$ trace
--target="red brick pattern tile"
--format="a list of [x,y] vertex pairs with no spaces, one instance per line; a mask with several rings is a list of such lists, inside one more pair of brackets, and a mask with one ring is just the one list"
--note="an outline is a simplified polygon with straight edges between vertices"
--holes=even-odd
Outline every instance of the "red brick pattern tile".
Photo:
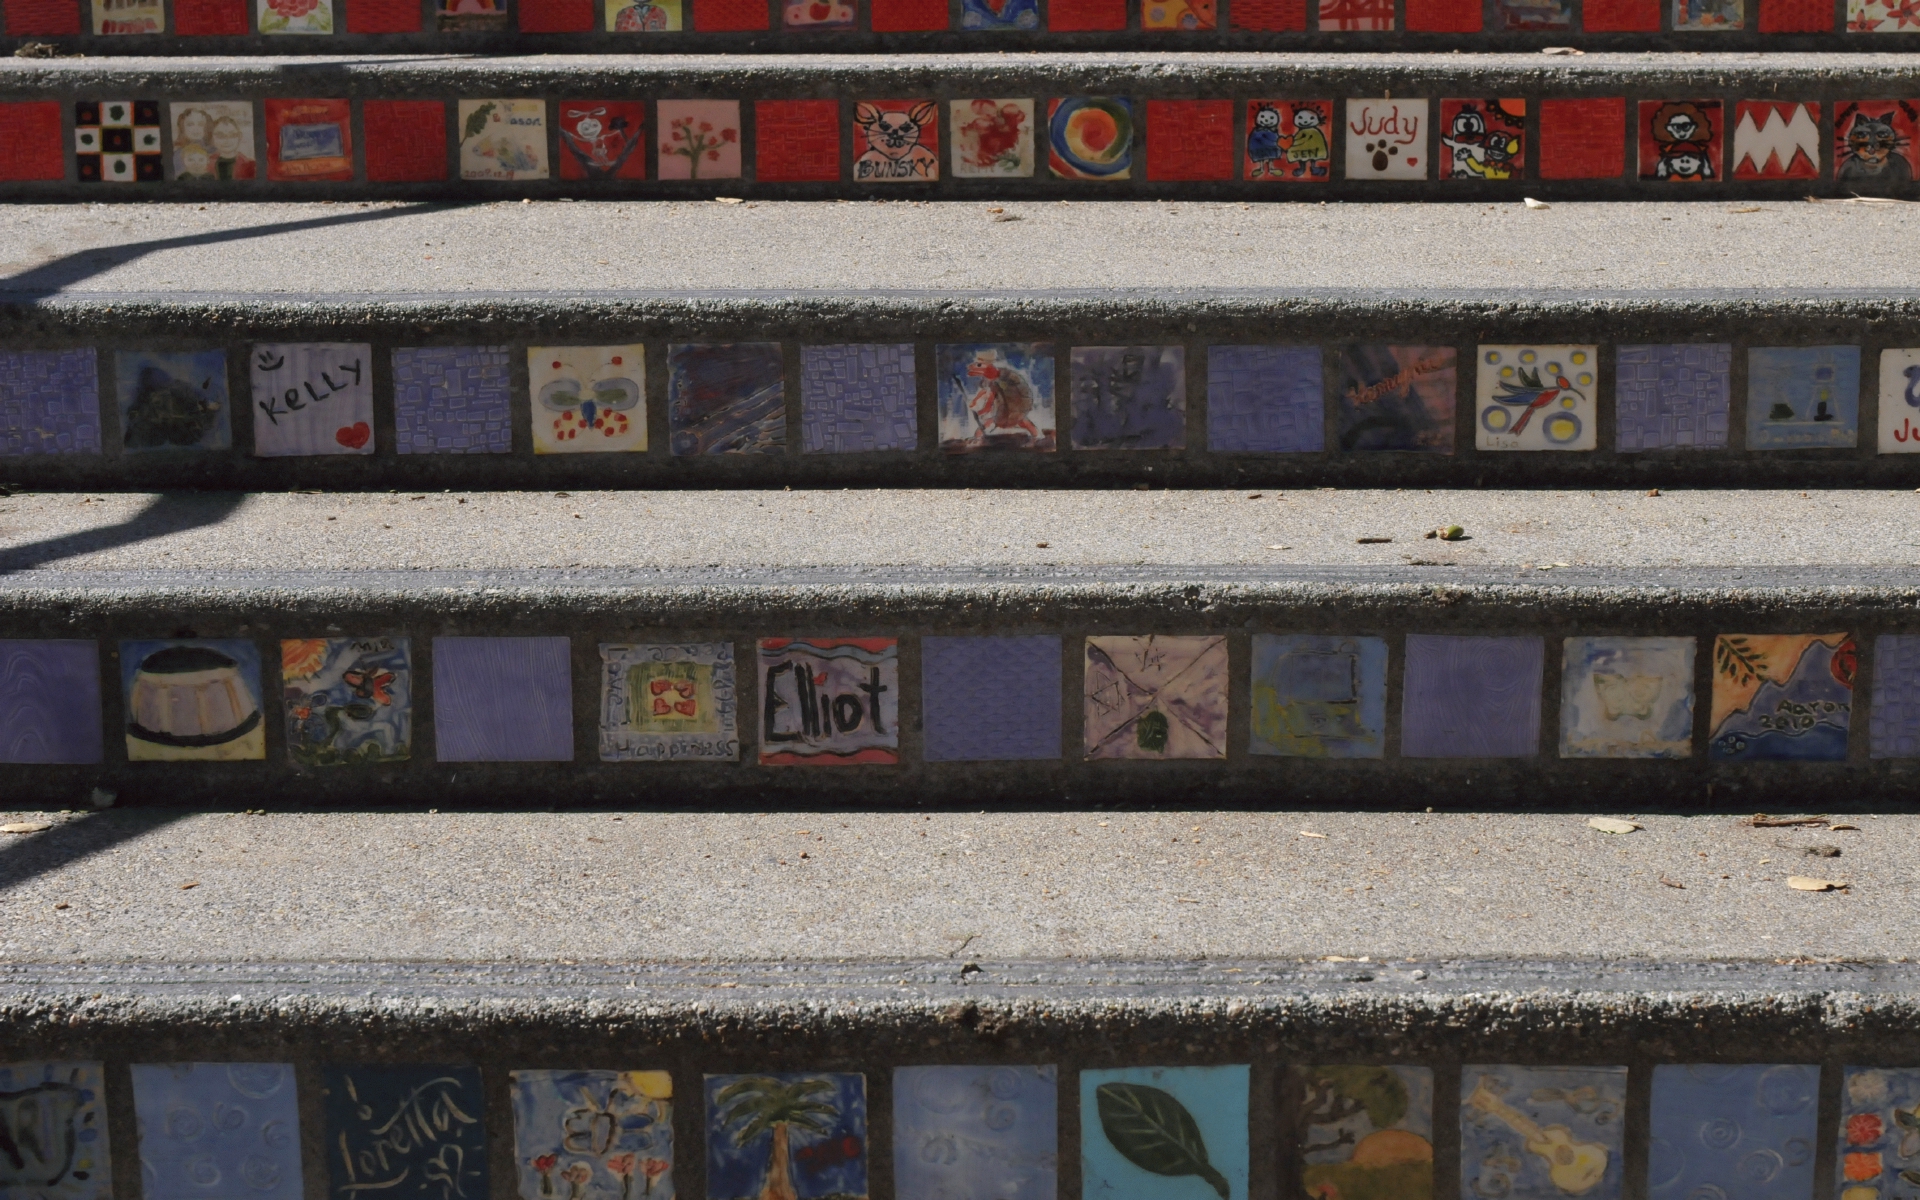
[[345,22],[347,32],[357,34],[409,33],[421,32],[422,27],[422,9],[420,0],[345,0],[346,15]]
[[1582,24],[1587,32],[1658,32],[1661,24],[1660,0],[1583,0]]
[[444,181],[448,175],[448,155],[444,101],[368,101],[363,103],[363,128],[368,182],[417,182]]
[[1477,33],[1483,30],[1483,12],[1480,0],[1407,0],[1405,13],[1406,29],[1411,32],[1434,32]]
[[174,0],[174,23],[176,35],[184,36],[244,36],[250,32],[246,0]]
[[592,31],[594,23],[594,0],[518,0],[517,7],[519,31],[529,33],[563,33]]
[[57,100],[0,104],[0,181],[64,180],[65,163],[61,105]]
[[8,36],[53,36],[76,35],[80,33],[80,0],[5,0],[5,28]]
[[1392,0],[1318,0],[1318,28],[1322,31],[1391,31],[1394,26],[1394,6]]
[[1048,19],[1049,29],[1054,32],[1121,31],[1127,27],[1127,0],[1050,0]]
[[694,28],[696,32],[735,32],[768,30],[770,24],[769,8],[765,0],[692,0]]
[[1625,171],[1625,124],[1626,102],[1624,98],[1542,100],[1540,108],[1539,144],[1537,148],[1539,177],[1543,179],[1617,179]]
[[1835,28],[1835,11],[1831,0],[1759,0],[1759,28],[1762,33],[1830,33]]
[[1147,178],[1151,181],[1184,181],[1225,180],[1233,178],[1234,151],[1233,136],[1233,101],[1167,101],[1153,100],[1146,103],[1147,129]]
[[1234,0],[1230,8],[1230,28],[1252,31],[1304,31],[1307,27],[1308,0]]
[[897,32],[942,31],[949,27],[948,0],[872,0],[870,7],[871,29],[875,32]]
[[763,182],[789,182],[838,181],[840,177],[839,103],[832,100],[792,100],[784,101],[760,101],[755,104],[756,179]]

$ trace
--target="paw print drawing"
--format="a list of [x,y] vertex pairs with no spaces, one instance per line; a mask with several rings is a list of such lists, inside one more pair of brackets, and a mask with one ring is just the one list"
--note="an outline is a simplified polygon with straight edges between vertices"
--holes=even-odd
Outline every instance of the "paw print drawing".
[[1348,102],[1347,155],[1346,176],[1350,179],[1386,178],[1401,179],[1425,179],[1428,174],[1425,152],[1428,101],[1423,100],[1384,100]]

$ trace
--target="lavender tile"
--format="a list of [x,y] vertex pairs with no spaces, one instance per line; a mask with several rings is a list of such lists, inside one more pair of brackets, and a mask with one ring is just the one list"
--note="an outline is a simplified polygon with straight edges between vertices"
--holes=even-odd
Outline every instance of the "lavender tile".
[[132,1064],[131,1071],[138,1131],[142,1200],[230,1200],[233,1196],[261,1200],[301,1200],[303,1194],[299,1107],[293,1066],[279,1063],[190,1063]]
[[449,762],[569,761],[574,757],[569,640],[565,637],[439,637],[433,643],[433,709],[438,761]]
[[927,637],[922,640],[922,703],[924,734],[923,757],[928,761],[1047,760],[1061,758],[1062,642],[1057,635],[1019,637]]
[[1621,345],[1616,352],[1616,448],[1621,452],[1673,449],[1720,449],[1728,446],[1731,346],[1727,344],[1678,344],[1674,345]]
[[1180,449],[1185,447],[1186,401],[1186,364],[1184,346],[1101,346],[1070,349],[1070,382],[1072,401],[1072,443],[1075,449]]
[[1746,1064],[1664,1064],[1653,1067],[1646,1192],[1650,1200],[1758,1197],[1807,1200],[1813,1196],[1820,1067],[1811,1065]]
[[1539,750],[1544,644],[1539,637],[1481,637],[1409,634],[1406,639],[1402,729],[1402,756],[1417,758],[1491,758],[1535,756]]
[[1317,452],[1325,449],[1323,378],[1320,349],[1316,346],[1225,345],[1208,347],[1208,444],[1215,452]]
[[502,346],[453,347],[398,348],[393,351],[394,396],[397,450],[399,454],[503,454],[511,451],[509,350]]
[[805,453],[844,453],[911,450],[917,448],[916,383],[914,347],[910,344],[886,345],[850,345],[802,346],[800,376],[802,447]]
[[90,349],[0,352],[0,456],[101,453],[97,353]]
[[952,1200],[1057,1200],[1057,1070],[1054,1066],[948,1065],[895,1068],[893,1086],[895,1194],[900,1197],[943,1197]]
[[672,453],[682,456],[743,453],[754,454],[781,454],[786,444],[784,374],[780,344],[768,342],[722,344],[675,344],[669,346],[668,409]]
[[1920,635],[1879,635],[1874,644],[1871,725],[1871,758],[1920,758]]
[[0,763],[97,763],[102,761],[104,737],[97,642],[90,640],[21,640],[0,640]]

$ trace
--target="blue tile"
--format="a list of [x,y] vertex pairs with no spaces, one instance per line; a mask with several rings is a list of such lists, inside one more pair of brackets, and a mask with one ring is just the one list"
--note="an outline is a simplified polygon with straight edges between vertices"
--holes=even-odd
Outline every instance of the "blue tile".
[[1018,637],[929,637],[922,640],[922,676],[924,741],[923,756],[927,761],[1052,760],[1061,758],[1062,642],[1057,635]]
[[1650,1112],[1648,1200],[1744,1200],[1749,1197],[1785,1200],[1812,1200],[1820,1068],[1811,1065],[1723,1064],[1668,1065],[1654,1066]]
[[1072,401],[1072,443],[1075,449],[1180,449],[1185,447],[1186,403],[1186,364],[1183,346],[1100,346],[1071,348],[1070,357],[1070,382]]
[[1749,349],[1747,420],[1749,450],[1855,447],[1857,441],[1860,369],[1860,350],[1858,346],[1832,345],[1804,347],[1754,347]]
[[0,640],[0,763],[99,763],[103,755],[103,734],[98,645],[92,640],[22,640]]
[[914,347],[910,344],[892,345],[838,345],[802,346],[801,355],[801,422],[804,453],[847,453],[917,449],[916,381]]
[[1616,352],[1616,449],[1622,453],[1667,449],[1721,449],[1727,446],[1729,425],[1731,345],[1725,344],[1678,344],[1674,345],[1621,345]]
[[433,714],[438,762],[571,761],[574,755],[569,640],[564,637],[439,637],[433,643]]
[[397,348],[393,351],[393,379],[397,450],[399,454],[503,454],[511,451],[509,353],[505,346]]
[[1210,448],[1217,452],[1317,452],[1325,449],[1323,378],[1320,349],[1315,346],[1222,345],[1208,347],[1208,424]]
[[1874,644],[1871,725],[1871,758],[1920,758],[1920,635],[1879,635]]
[[1436,635],[1407,635],[1403,697],[1402,756],[1424,758],[1491,758],[1530,757],[1538,754],[1544,655],[1544,643],[1539,637],[1475,637]]
[[300,1123],[294,1068],[286,1063],[176,1063],[131,1065],[138,1130],[143,1200],[231,1200],[237,1196],[263,1200],[303,1200]]
[[1268,755],[1345,758],[1380,758],[1384,753],[1387,647],[1383,638],[1304,635],[1255,635],[1253,639],[1250,753]]
[[894,1075],[894,1138],[895,1194],[900,1197],[945,1197],[954,1200],[1057,1200],[1057,1069],[1052,1066],[969,1065],[896,1068]]
[[96,454],[102,451],[96,352],[92,348],[48,351],[0,351],[0,457],[42,454]]

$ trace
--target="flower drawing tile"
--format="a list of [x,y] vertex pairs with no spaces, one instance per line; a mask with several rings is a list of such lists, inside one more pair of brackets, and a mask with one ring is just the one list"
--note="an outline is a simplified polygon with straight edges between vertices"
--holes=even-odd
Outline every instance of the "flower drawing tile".
[[1057,1200],[1057,1069],[1053,1066],[983,1065],[896,1067],[893,1076],[894,1191],[900,1197],[992,1197],[996,1200]]
[[1615,350],[1615,396],[1616,450],[1625,453],[1655,450],[1724,449],[1728,442],[1732,348],[1731,344],[1621,345]]
[[1861,351],[1856,345],[1748,348],[1747,445],[1752,450],[1832,447],[1845,448],[1857,445]]
[[0,1094],[10,1106],[9,1153],[0,1156],[0,1195],[11,1200],[112,1200],[111,1157],[103,1064],[97,1061],[39,1061],[0,1062]]
[[1184,347],[1177,346],[1113,346],[1073,347],[1070,352],[1070,379],[1073,447],[1077,450],[1134,449],[1180,449],[1185,447],[1186,397],[1186,363]]
[[951,170],[957,178],[1030,178],[1035,170],[1034,131],[1035,106],[1033,99],[979,99],[950,101],[949,127],[952,135]]
[[1298,1155],[1301,1188],[1310,1196],[1376,1196],[1407,1200],[1429,1200],[1433,1194],[1434,1075],[1429,1067],[1345,1064],[1341,1065],[1296,1065],[1288,1068],[1282,1081],[1282,1107],[1292,1115],[1292,1140]]
[[1275,100],[1249,100],[1246,115],[1244,178],[1277,182],[1326,182],[1331,176],[1331,133],[1334,128],[1332,100]]
[[254,642],[244,639],[123,640],[119,646],[126,750],[129,761],[255,761],[265,759],[260,656]]
[[1252,641],[1250,753],[1267,755],[1322,758],[1381,758],[1385,752],[1387,652],[1386,640],[1377,637],[1255,634]]
[[[1245,1200],[1250,1169],[1249,1130],[1250,1067],[1243,1065],[1221,1065],[1081,1070],[1080,1075],[1080,1124],[1082,1196],[1086,1200]],[[1185,1155],[1172,1172],[1155,1169],[1168,1164],[1152,1131],[1158,1129],[1186,1130]]]
[[172,132],[172,153],[175,179],[231,182],[254,180],[258,174],[253,105],[251,101],[198,101],[170,103],[168,111]]
[[[92,764],[103,758],[103,724],[98,643],[90,639],[0,639],[0,764],[45,763]],[[0,1173],[7,1161],[0,1155]]]
[[164,178],[160,106],[156,100],[107,100],[82,100],[74,102],[74,162],[77,181],[118,183],[159,182]]
[[332,0],[256,0],[256,29],[260,35],[326,35],[335,32]]
[[1647,1193],[1650,1200],[1682,1200],[1689,1196],[1812,1196],[1819,1084],[1819,1066],[1750,1064],[1660,1064],[1653,1067],[1649,1128]]
[[1568,1195],[1596,1200],[1619,1200],[1623,1193],[1628,1068],[1594,1066],[1468,1065],[1461,1070],[1461,1196],[1502,1196],[1514,1200],[1560,1200]]
[[729,642],[654,644],[600,644],[601,669],[599,744],[601,761],[738,761],[737,697],[733,645]]
[[1432,177],[1427,154],[1429,101],[1425,99],[1347,99],[1346,108],[1345,172],[1349,180],[1379,179],[1422,180]]
[[469,181],[511,181],[549,178],[546,101],[537,99],[459,100],[458,105],[460,178]]
[[1337,447],[1342,451],[1412,451],[1451,454],[1454,448],[1457,353],[1453,347],[1356,344],[1340,347],[1338,358],[1339,376],[1336,388]]
[[28,350],[0,351],[0,457],[48,454],[99,454],[102,450],[97,352],[91,348],[42,351]]
[[915,450],[918,443],[915,354],[912,343],[883,344],[802,345],[800,371],[802,451],[809,454]]
[[[474,1200],[490,1196],[484,1115],[486,1100],[478,1067],[413,1064],[401,1065],[328,1065],[324,1070],[325,1143],[329,1148],[329,1200],[355,1200],[376,1188],[389,1200]],[[406,1129],[406,1137],[394,1137],[395,1129]]]
[[1845,761],[1858,656],[1853,636],[1844,632],[1812,635],[1723,634],[1715,638],[1710,729],[1710,756],[1717,760],[1798,761]]
[[1136,134],[1132,100],[1122,97],[1086,96],[1049,100],[1048,156],[1051,173],[1055,178],[1085,180],[1121,180],[1130,179]]
[[1224,636],[1090,636],[1085,643],[1083,726],[1085,756],[1089,759],[1216,759],[1225,757],[1228,713],[1228,648]]
[[757,644],[761,717],[759,761],[763,765],[844,765],[898,763],[899,707],[898,641],[893,638],[764,638]]
[[1871,757],[1876,758],[1920,758],[1920,636],[1881,634],[1874,640],[1873,691],[1871,715]]
[[1920,1182],[1911,1163],[1920,1150],[1920,1070],[1910,1068],[1884,1068],[1849,1066],[1843,1072],[1834,1194],[1841,1200],[1912,1200],[1920,1191]]
[[784,360],[780,342],[750,342],[713,344],[672,344],[668,354],[668,415],[672,453],[682,456],[725,454],[784,454],[786,439]]
[[945,344],[936,347],[938,432],[941,451],[952,454],[986,451],[1055,451],[1057,435],[1054,384],[1054,347],[1048,343]]
[[1208,449],[1223,453],[1270,453],[1317,452],[1325,449],[1325,403],[1321,352],[1319,346],[1247,345],[1217,345],[1208,347],[1207,384]]
[[177,352],[119,351],[115,353],[116,388],[123,450],[127,453],[174,450],[222,451],[231,447],[230,414],[225,352],[220,350]]
[[516,1070],[509,1074],[518,1193],[522,1200],[555,1200],[564,1193],[570,1200],[675,1200],[671,1073],[664,1071],[576,1070]]
[[219,1200],[237,1195],[270,1200],[302,1200],[301,1130],[294,1067],[290,1064],[264,1063],[187,1062],[130,1065],[141,1169],[141,1193],[145,1200]]
[[438,762],[506,762],[571,761],[574,755],[570,646],[565,636],[526,637],[436,637],[433,642],[433,712]]
[[304,767],[367,765],[408,760],[412,741],[412,670],[409,638],[392,636],[285,639],[280,643],[282,692],[290,760]]
[[638,343],[609,346],[532,346],[527,351],[533,448],[536,454],[645,451],[648,446],[644,347]]
[[921,640],[923,758],[927,761],[1055,760],[1061,758],[1062,640],[1058,635],[974,637],[926,637]]
[[393,352],[393,381],[397,450],[398,454],[504,454],[512,449],[508,348],[503,346],[396,348]]
[[1406,636],[1402,723],[1402,755],[1411,758],[1518,758],[1538,755],[1545,645],[1539,637],[1489,637],[1410,634]]
[[1565,638],[1563,651],[1560,747],[1561,757],[1640,758],[1684,758],[1691,754],[1694,707],[1695,640],[1691,638],[1602,636]]
[[[706,1120],[707,1196],[712,1200],[752,1200],[769,1195],[792,1197],[796,1200],[866,1200],[868,1192],[868,1117],[865,1075],[857,1073],[827,1072],[773,1072],[757,1074],[707,1075],[703,1078]],[[760,1114],[802,1107],[811,1117],[806,1123],[774,1124]]]
[[301,343],[254,345],[249,360],[254,431],[254,455],[262,457],[374,453],[373,420],[372,348],[367,344]]
[[1582,451],[1595,449],[1597,429],[1597,347],[1592,345],[1480,345],[1478,351],[1475,427],[1477,448],[1484,451]]
[[940,164],[938,108],[932,100],[875,100],[856,103],[853,121],[853,179],[855,183],[909,183],[938,181]]
[[661,180],[739,179],[742,172],[739,101],[662,100],[657,103],[658,153],[658,175]]

